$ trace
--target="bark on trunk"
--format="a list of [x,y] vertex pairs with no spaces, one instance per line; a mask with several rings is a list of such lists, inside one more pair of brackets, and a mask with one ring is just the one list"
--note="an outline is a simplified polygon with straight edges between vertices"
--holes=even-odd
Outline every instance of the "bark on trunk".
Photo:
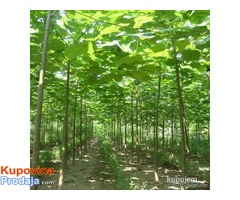
[[[44,82],[45,68],[47,56],[47,52],[48,42],[49,31],[51,16],[51,11],[48,11],[48,12],[45,29],[44,43],[43,47],[42,56],[41,66],[39,79],[38,96],[37,108],[35,121],[34,140],[33,148],[32,167],[36,169],[39,164],[39,160],[40,142],[41,122],[42,110],[43,99],[44,87]],[[30,189],[37,190],[37,185],[35,185]]]
[[[183,104],[182,91],[181,92],[180,78],[179,65],[177,59],[177,55],[175,47],[175,42],[173,38],[172,40],[174,55],[175,64],[176,76],[176,80],[178,96],[179,110],[180,125],[181,133],[181,143],[182,153],[181,151],[182,164],[181,168],[182,172],[182,177],[184,178],[186,174],[186,164],[185,147],[185,139],[184,122]],[[181,189],[184,189],[184,185],[183,186],[182,184]]]
[[64,124],[63,131],[63,136],[62,153],[62,160],[61,164],[60,175],[58,185],[58,189],[61,190],[63,189],[64,177],[66,175],[67,167],[67,155],[68,151],[67,147],[68,141],[68,106],[69,102],[68,101],[69,95],[69,91],[70,73],[70,65],[68,62],[67,69],[67,73],[66,90],[65,108]]

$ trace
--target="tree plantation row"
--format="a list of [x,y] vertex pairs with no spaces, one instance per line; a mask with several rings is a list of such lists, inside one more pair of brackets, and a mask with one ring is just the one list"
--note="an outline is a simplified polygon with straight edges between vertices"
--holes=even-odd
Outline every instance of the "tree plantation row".
[[[31,127],[31,165],[34,169],[40,166],[51,166],[54,161],[60,162],[58,184],[58,189],[63,189],[69,165],[78,165],[77,161],[83,159],[90,149],[99,149],[93,145],[99,145],[103,156],[115,180],[116,189],[140,189],[129,185],[128,179],[132,178],[134,173],[126,175],[123,169],[125,165],[131,164],[136,166],[136,170],[140,171],[146,165],[150,166],[152,173],[148,175],[159,189],[162,182],[163,170],[176,169],[175,177],[196,177],[209,185],[210,181],[209,167],[210,163],[210,111],[210,12],[206,10],[113,10],[81,10],[61,11],[30,11],[30,85],[31,107],[30,111]],[[187,184],[181,183],[178,189],[189,189]],[[126,161],[123,165],[123,156]],[[31,189],[37,189],[36,185]]]

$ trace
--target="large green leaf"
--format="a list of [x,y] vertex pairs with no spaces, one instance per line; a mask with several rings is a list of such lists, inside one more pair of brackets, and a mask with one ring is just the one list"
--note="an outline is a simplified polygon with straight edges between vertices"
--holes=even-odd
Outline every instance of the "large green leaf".
[[103,11],[98,11],[91,17],[95,19],[106,18],[106,15],[101,12]]
[[199,24],[203,22],[208,16],[209,18],[210,11],[208,10],[194,10],[192,13],[191,17],[190,15],[190,20],[192,23]]
[[195,50],[185,50],[182,52],[182,56],[184,60],[188,62],[191,61],[197,60],[199,59],[201,54],[200,53],[199,51]]
[[156,70],[156,66],[154,65],[147,65],[142,67],[141,66],[141,70],[147,71],[150,72],[154,72]]
[[206,72],[207,68],[207,66],[205,65],[203,65],[199,63],[192,63],[192,67],[196,69],[200,72]]
[[61,40],[57,39],[53,39],[49,41],[49,49],[56,50],[61,49],[65,49],[65,45]]
[[170,20],[176,18],[175,12],[177,11],[173,10],[157,10],[155,11],[156,15],[161,19],[159,20]]
[[175,60],[173,58],[169,58],[171,59],[166,60],[165,64],[169,66],[174,66],[175,64]]
[[70,60],[77,58],[78,56],[89,55],[91,56],[94,52],[94,47],[92,43],[90,42],[85,42],[81,43],[75,44],[69,47],[64,51],[64,55]]
[[153,20],[153,17],[149,16],[140,16],[134,19],[135,22],[134,27],[135,28],[139,28],[143,25],[142,24],[149,22]]
[[210,42],[209,37],[206,37],[202,40],[200,40],[196,42],[196,48],[202,50],[205,48],[210,48]]
[[165,50],[155,53],[152,53],[148,54],[149,56],[154,57],[162,57],[163,58],[168,57],[169,53],[169,49],[165,49]]
[[118,32],[118,31],[120,27],[116,25],[112,25],[110,26],[105,28],[99,33],[102,35],[110,34],[110,33],[114,32]]
[[92,55],[94,52],[94,47],[92,43],[90,41],[88,44],[88,49],[87,53],[90,55]]
[[102,68],[98,66],[93,66],[91,67],[86,71],[91,74],[97,74],[95,75],[103,73],[105,70]]
[[114,80],[118,82],[122,80],[123,78],[121,75],[117,74],[112,74]]
[[159,52],[162,51],[166,49],[166,45],[162,43],[158,43],[160,44],[157,44],[154,46],[150,48],[155,52]]
[[106,81],[107,82],[114,80],[118,82],[122,80],[123,79],[122,75],[117,74],[113,73],[109,74],[107,74],[102,77],[101,81],[104,82]]
[[181,39],[183,40],[179,40],[176,42],[176,46],[180,52],[181,51],[184,50],[190,43],[189,39]]
[[133,78],[137,79],[138,80],[144,80],[144,78],[148,75],[147,72],[139,70],[134,72],[133,73]]
[[130,64],[141,61],[142,60],[142,56],[140,54],[136,54],[134,55],[126,56],[126,57],[119,59],[121,60],[116,61],[116,65],[119,66],[123,64]]
[[77,43],[79,44],[75,44],[69,47],[64,51],[64,55],[70,60],[71,60],[81,55],[82,55],[82,54],[85,49],[85,54],[87,51],[87,46],[86,42],[85,44],[80,43],[82,44]]
[[193,28],[193,31],[198,32],[204,32],[208,31],[208,30],[207,26],[197,26]]

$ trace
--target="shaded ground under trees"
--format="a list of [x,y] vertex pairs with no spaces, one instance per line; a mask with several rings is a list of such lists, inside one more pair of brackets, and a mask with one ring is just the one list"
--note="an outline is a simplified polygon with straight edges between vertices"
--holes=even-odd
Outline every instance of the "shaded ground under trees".
[[[111,170],[108,163],[106,162],[102,145],[99,141],[94,140],[91,143],[86,155],[82,156],[80,159],[76,158],[75,165],[72,165],[72,159],[68,160],[67,174],[64,183],[64,190],[108,190],[125,189],[130,190],[134,189],[141,190],[167,190],[169,189],[176,190],[180,189],[180,185],[173,182],[173,178],[180,177],[181,173],[179,169],[176,165],[166,162],[160,160],[159,167],[159,171],[160,183],[154,183],[154,161],[152,157],[143,155],[139,170],[137,167],[137,158],[135,154],[133,163],[126,155],[124,150],[117,153],[120,163],[120,167],[124,173],[125,185],[121,186],[122,183],[117,183],[117,178]],[[197,189],[203,190],[210,189],[209,176],[209,167],[203,164],[197,174],[194,170],[191,182],[186,184],[186,189]],[[40,185],[38,190],[56,190],[59,176],[60,160],[54,160],[48,165],[55,168],[55,175],[44,175],[40,177],[40,181],[48,181],[47,185]],[[48,182],[53,181],[53,186]],[[131,151],[127,151],[128,155]],[[196,162],[196,160],[191,162]]]

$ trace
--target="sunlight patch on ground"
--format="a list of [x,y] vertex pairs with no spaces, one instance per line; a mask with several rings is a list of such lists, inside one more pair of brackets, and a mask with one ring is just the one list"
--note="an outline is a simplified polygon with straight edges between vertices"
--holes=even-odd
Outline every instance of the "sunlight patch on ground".
[[141,180],[139,178],[135,177],[131,177],[130,180]]
[[153,172],[153,170],[142,170],[143,172],[147,172],[148,173]]
[[168,189],[179,190],[179,188],[174,186],[170,186],[169,188],[168,186]]
[[96,180],[87,180],[92,183],[98,181]]
[[210,168],[208,167],[199,167],[199,170],[202,171],[210,171]]
[[81,161],[83,162],[89,162],[89,160],[85,159],[83,160]]
[[110,179],[106,180],[105,179],[104,183],[114,183],[116,181],[114,180],[108,180]]
[[127,167],[122,170],[124,171],[134,171],[138,169],[135,167]]
[[164,171],[165,174],[169,173],[170,170],[169,169],[165,169],[165,173]]

